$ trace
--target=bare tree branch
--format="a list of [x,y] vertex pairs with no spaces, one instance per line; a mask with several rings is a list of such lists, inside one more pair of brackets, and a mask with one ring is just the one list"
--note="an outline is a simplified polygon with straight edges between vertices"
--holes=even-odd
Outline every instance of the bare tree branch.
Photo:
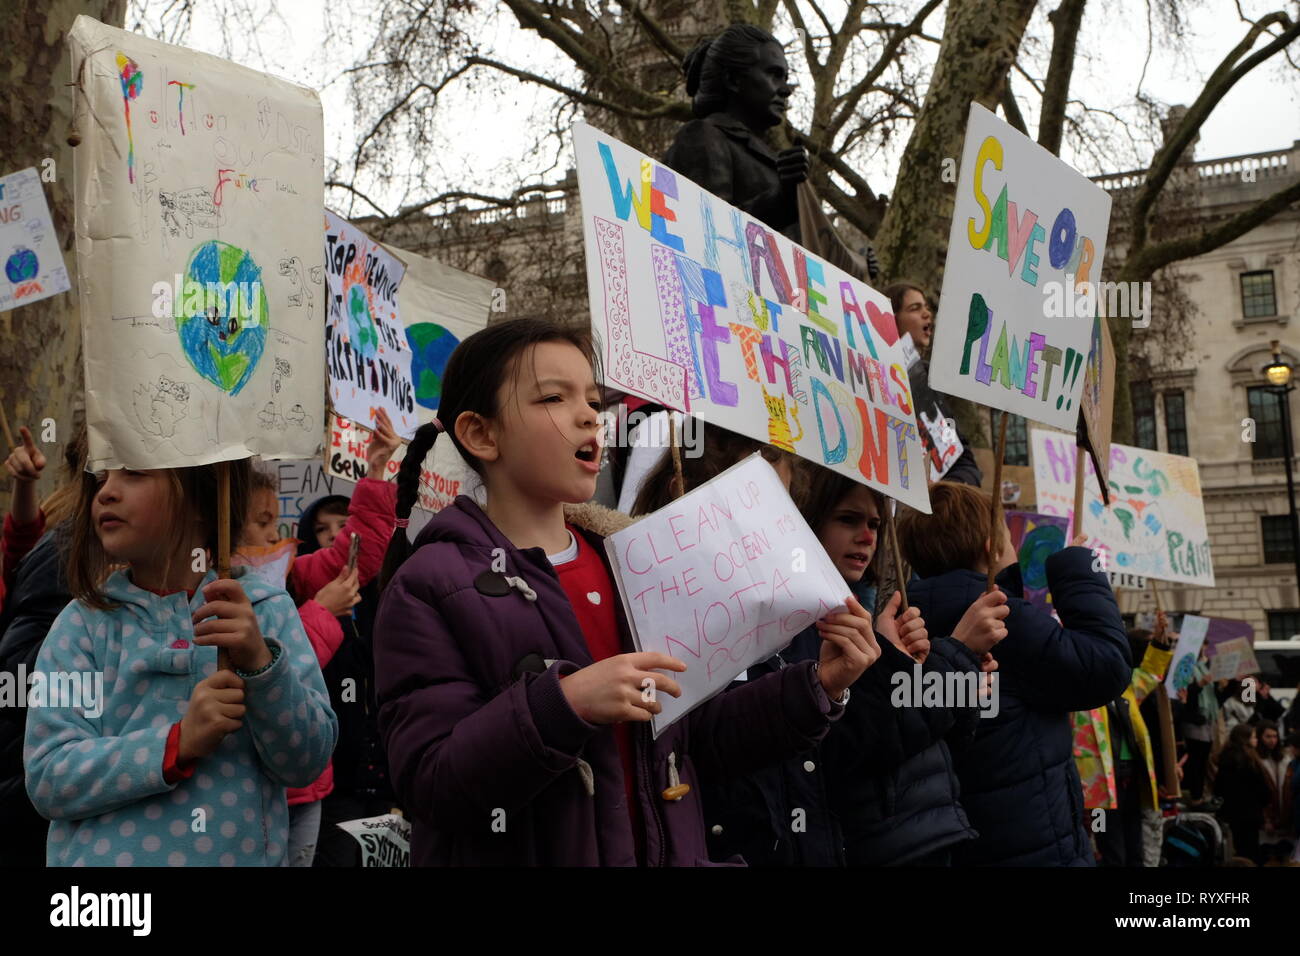
[[1047,16],[1054,32],[1048,71],[1044,83],[1043,101],[1041,106],[1038,134],[1038,143],[1055,155],[1059,154],[1063,131],[1064,117],[1076,54],[1077,41],[1081,27],[1086,0],[1062,0],[1061,4]]
[[647,95],[647,99],[659,100],[661,106],[651,110],[640,110],[569,87],[535,73],[517,68],[498,61],[476,56],[467,57],[466,64],[486,66],[528,82],[556,91],[582,104],[606,110],[633,119],[677,118],[688,122],[692,117],[690,106],[679,100]]
[[674,63],[679,64],[684,60],[687,51],[674,41],[657,21],[647,13],[640,0],[617,0],[620,7],[629,12],[660,50]]
[[1001,104],[1004,115],[1008,123],[1024,135],[1029,136],[1026,124],[1011,86],[1009,77],[1002,95]]
[[390,214],[379,205],[372,199],[349,183],[331,179],[326,181],[324,185],[327,188],[335,188],[343,190],[361,199],[367,203],[379,213],[381,217],[386,217]]

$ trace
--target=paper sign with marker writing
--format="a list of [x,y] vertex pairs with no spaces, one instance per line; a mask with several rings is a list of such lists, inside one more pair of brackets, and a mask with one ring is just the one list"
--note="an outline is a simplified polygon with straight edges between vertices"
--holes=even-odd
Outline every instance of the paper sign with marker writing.
[[[1109,444],[1109,508],[1103,503],[1091,459],[1085,456],[1084,516],[1080,527],[1088,536],[1087,546],[1097,551],[1102,560],[1102,569],[1178,583],[1213,586],[1215,581],[1197,463],[1194,459],[1113,443]],[[1068,517],[1072,522],[1069,539],[1075,536],[1073,520],[1076,444],[1073,435],[1032,428],[1031,435],[1038,511]]]
[[677,173],[588,125],[576,124],[574,131],[593,329],[604,346],[605,383],[793,453],[869,485],[923,512],[930,512],[925,458],[891,302],[877,291]]
[[412,356],[399,309],[398,290],[406,270],[405,264],[354,226],[327,210],[325,214],[326,340],[329,392],[332,409],[339,415],[368,422],[374,408],[386,409],[399,436],[409,441],[419,424],[412,373]]
[[34,167],[0,177],[0,261],[4,268],[4,279],[0,281],[0,313],[69,290],[70,283],[45,197],[41,179]]
[[662,653],[683,660],[688,670],[670,675],[683,687],[680,699],[661,693],[656,698],[664,710],[652,719],[655,736],[727,686],[738,674],[784,647],[795,635],[821,617],[844,609],[849,589],[787,493],[772,466],[755,454],[664,508],[607,537],[606,545],[638,650]]
[[949,393],[1073,432],[1077,418],[1096,311],[1095,283],[1100,279],[1112,199],[1101,188],[978,104],[971,104],[944,273],[941,320],[937,323],[930,365],[932,383]]
[[1166,688],[1172,696],[1189,686],[1195,679],[1194,670],[1196,661],[1207,634],[1209,622],[1207,618],[1194,615],[1185,615],[1181,622],[1181,627],[1171,660],[1170,667],[1165,680]]
[[319,227],[323,200],[323,115],[316,92],[206,54],[160,42],[79,16],[69,36],[83,141],[75,155],[76,247],[86,385],[89,469],[180,467],[248,457],[309,458],[318,454],[325,423],[323,245]]
[[1212,655],[1206,650],[1211,662],[1212,676],[1216,679],[1234,679],[1260,673],[1260,668],[1249,639],[1243,636],[1220,642]]

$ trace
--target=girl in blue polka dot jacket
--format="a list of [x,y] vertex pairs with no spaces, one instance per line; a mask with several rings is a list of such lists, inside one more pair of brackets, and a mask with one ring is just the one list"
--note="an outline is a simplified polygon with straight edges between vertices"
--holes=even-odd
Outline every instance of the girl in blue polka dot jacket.
[[[326,769],[338,728],[319,668],[293,602],[283,589],[256,579],[217,580],[214,565],[217,524],[203,504],[216,501],[216,465],[189,468],[143,471],[120,469],[83,476],[68,573],[73,600],[55,620],[37,660],[24,746],[27,791],[38,811],[52,821],[47,838],[47,865],[282,865],[289,822],[284,788],[307,786]],[[231,513],[240,522],[247,511],[248,462],[231,462]],[[217,670],[218,647],[227,650],[233,670]],[[43,699],[34,694],[38,681],[50,689]]]

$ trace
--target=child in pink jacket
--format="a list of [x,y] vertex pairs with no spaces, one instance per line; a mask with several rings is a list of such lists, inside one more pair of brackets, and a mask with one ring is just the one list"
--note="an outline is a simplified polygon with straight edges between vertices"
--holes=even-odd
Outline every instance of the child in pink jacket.
[[[311,551],[295,556],[285,586],[298,605],[299,614],[319,664],[323,670],[341,646],[345,636],[340,618],[346,619],[361,598],[359,590],[379,575],[385,551],[395,527],[396,486],[383,479],[389,462],[400,442],[385,411],[378,411],[367,454],[367,476],[358,482],[350,502],[319,502],[314,506],[313,540],[303,542]],[[288,790],[290,833],[286,865],[311,867],[320,827],[322,801],[333,789],[333,764],[311,786]],[[263,472],[255,472],[250,518],[245,528],[241,543],[273,545],[279,542],[277,488],[274,478]],[[355,570],[347,568],[352,535],[361,536]]]

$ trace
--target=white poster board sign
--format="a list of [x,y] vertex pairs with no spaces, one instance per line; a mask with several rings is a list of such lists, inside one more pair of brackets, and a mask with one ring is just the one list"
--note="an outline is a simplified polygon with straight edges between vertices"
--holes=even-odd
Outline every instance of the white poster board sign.
[[69,35],[84,142],[74,151],[77,260],[85,367],[90,469],[188,466],[247,457],[306,458],[318,454],[324,422],[324,318],[306,305],[304,292],[323,266],[322,242],[316,228],[323,204],[323,114],[316,92],[206,54],[152,40],[78,16]]
[[327,210],[325,214],[326,348],[330,404],[336,414],[368,423],[378,407],[386,410],[399,437],[409,440],[419,424],[412,373],[412,356],[399,308],[399,289],[407,268],[403,262],[354,226]]
[[849,589],[789,496],[773,468],[756,453],[672,503],[606,538],[606,545],[637,649],[674,656],[687,664],[687,671],[670,675],[682,686],[682,696],[657,695],[663,711],[651,719],[655,736],[727,686],[741,672],[786,646],[795,635],[825,615],[845,609]]
[[942,286],[942,320],[937,324],[930,363],[931,384],[949,393],[1073,432],[1078,415],[1097,302],[1096,287],[1104,257],[1111,203],[1109,194],[979,104],[971,104]]
[[574,128],[593,329],[603,345],[605,384],[789,451],[876,488],[918,510],[929,513],[925,452],[917,428],[907,372],[888,298],[673,171],[585,123]]
[[1181,624],[1181,628],[1165,681],[1167,689],[1172,697],[1191,684],[1195,680],[1194,671],[1196,661],[1208,632],[1209,618],[1193,615],[1184,615]]
[[356,839],[361,848],[363,868],[378,867],[410,867],[410,842],[411,824],[406,818],[392,813],[335,824]]
[[[1085,456],[1084,515],[1079,527],[1089,535],[1087,545],[1103,556],[1104,569],[1158,580],[1213,587],[1215,580],[1197,463],[1191,458],[1113,443],[1109,444],[1109,508],[1102,501],[1091,456]],[[1074,436],[1040,429],[1030,429],[1038,511],[1071,518],[1070,541],[1076,534],[1073,511],[1076,455]]]
[[0,261],[4,268],[4,280],[0,282],[0,312],[41,300],[68,290],[71,286],[40,179],[36,168],[27,168],[0,178]]

